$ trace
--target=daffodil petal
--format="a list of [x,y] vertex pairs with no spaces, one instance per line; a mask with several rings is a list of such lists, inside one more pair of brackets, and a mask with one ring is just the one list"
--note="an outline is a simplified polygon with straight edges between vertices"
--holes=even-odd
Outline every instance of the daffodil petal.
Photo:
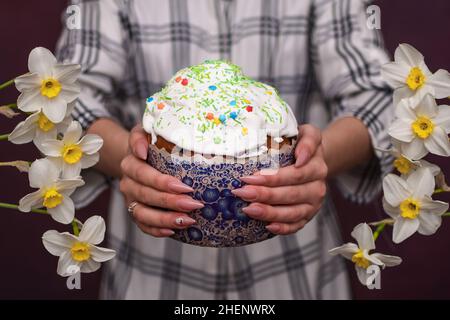
[[87,134],[81,139],[79,144],[82,149],[83,152],[87,154],[92,154],[99,151],[103,144],[103,140],[100,136],[93,134]]
[[418,219],[412,219],[398,218],[397,220],[396,218],[393,228],[393,242],[398,244],[399,243],[400,243],[411,236],[418,230],[420,223]]
[[63,149],[64,145],[62,141],[54,139],[55,140],[47,140],[41,143],[40,149],[46,156],[55,157],[61,157],[61,150]]
[[433,87],[429,85],[423,85],[423,86],[415,91],[415,94],[408,98],[401,100],[409,107],[415,109],[421,102],[425,96],[429,94],[430,95],[434,96],[435,92]]
[[[415,109],[417,115],[426,116],[429,118],[434,118],[438,113],[438,108],[435,100],[431,95],[427,94],[428,95],[425,95],[421,101]],[[414,115],[414,120],[416,117],[416,115]]]
[[447,135],[443,129],[439,127],[435,127],[431,135],[424,142],[426,149],[433,154],[447,157],[450,156],[450,143],[449,139]]
[[71,248],[72,244],[77,241],[76,237],[66,232],[60,233],[55,230],[49,230],[43,234],[42,239],[44,246],[48,252],[55,256],[60,256],[66,251]]
[[354,228],[351,234],[351,235],[357,242],[360,249],[370,250],[375,249],[375,245],[372,231],[369,225],[365,223],[361,223]]
[[414,138],[411,142],[402,144],[402,152],[406,157],[410,159],[417,160],[422,158],[428,154],[428,152],[427,148],[426,148],[423,140],[416,138]]
[[59,168],[55,167],[53,163],[47,159],[43,158],[45,159],[40,159],[36,160],[31,164],[29,172],[29,180],[31,188],[39,188],[44,187],[54,182],[58,179],[60,172]]
[[427,83],[434,88],[435,93],[435,97],[438,99],[446,98],[446,97],[450,96],[450,74],[447,70],[440,69],[435,73],[428,79]]
[[80,267],[80,271],[83,273],[91,273],[96,271],[101,267],[101,263],[93,260],[91,259],[90,259],[83,262]]
[[59,123],[65,118],[66,114],[67,106],[67,102],[59,96],[56,97],[52,99],[45,99],[42,107],[42,111],[47,118],[52,122],[55,123]]
[[367,250],[364,250],[363,253],[364,258],[366,258],[372,264],[377,265],[383,267],[384,267],[384,263],[375,256],[374,255],[370,255]]
[[76,83],[72,83],[74,84],[64,84],[60,93],[60,97],[68,103],[74,102],[77,97],[79,96],[80,92],[80,88],[78,84]]
[[405,142],[410,142],[414,139],[414,135],[412,131],[410,123],[402,119],[396,119],[391,125],[388,130],[388,134],[392,137],[400,141]]
[[355,265],[355,269],[357,274],[358,279],[363,286],[367,286],[367,282],[369,275],[366,269],[359,267]]
[[401,43],[396,49],[394,54],[394,58],[396,62],[403,62],[407,64],[411,67],[419,66],[424,61],[424,57],[417,49],[410,45],[405,43]]
[[400,264],[401,264],[402,260],[400,257],[378,253],[375,253],[370,256],[377,258],[380,261],[385,265],[389,267],[396,266]]
[[70,251],[64,251],[59,258],[57,268],[57,274],[64,277],[70,275],[70,268],[76,266],[80,266],[77,262],[72,259]]
[[87,155],[83,156],[83,157],[80,162],[81,162],[81,168],[84,169],[89,168],[94,166],[98,163],[99,159],[99,153],[95,153],[91,155]]
[[388,203],[393,207],[398,207],[402,201],[410,196],[410,192],[408,189],[408,185],[406,181],[396,175],[392,174],[389,174],[384,177],[383,182],[383,189],[384,197]]
[[31,73],[27,73],[18,77],[14,79],[15,85],[18,91],[22,92],[25,90],[35,89],[40,87],[41,85],[41,81],[42,81],[38,74]]
[[63,161],[62,172],[62,178],[65,179],[72,179],[79,178],[80,176],[81,171],[82,167],[81,165],[81,161],[77,162],[73,164],[69,164]]
[[100,243],[103,241],[106,228],[105,223],[103,218],[97,215],[89,218],[85,222],[79,236],[80,241],[88,242],[95,245]]
[[425,196],[431,196],[434,190],[435,184],[434,177],[431,172],[428,168],[420,168],[415,171],[409,175],[406,181],[408,185],[408,189],[412,191],[412,197],[415,199],[421,199]]
[[48,208],[47,210],[54,220],[60,223],[64,224],[68,224],[72,222],[74,218],[75,208],[74,209],[74,204],[71,198],[69,197],[64,197],[61,203],[55,207],[53,208]]
[[435,233],[439,228],[440,227],[442,222],[442,218],[440,215],[436,215],[431,213],[423,212],[422,211],[418,217],[418,218],[420,222],[420,225],[418,229],[418,232],[423,235],[431,235]]
[[450,133],[450,106],[446,105],[440,105],[438,108],[438,113],[434,120],[435,125],[436,125],[442,128],[446,133]]
[[383,78],[389,85],[395,89],[401,87],[406,86],[406,79],[410,70],[409,66],[403,63],[390,62],[382,66],[381,70],[381,74]]
[[48,77],[52,76],[52,70],[55,65],[57,61],[55,57],[48,49],[41,47],[37,47],[32,50],[29,55],[28,62],[28,67],[30,72],[39,74],[42,77]]
[[64,135],[63,141],[68,144],[77,144],[79,141],[82,135],[82,128],[79,122],[77,121],[72,121],[68,127]]
[[18,209],[22,212],[29,212],[36,205],[40,203],[42,203],[42,194],[41,190],[39,190],[32,193],[26,195],[20,199]]
[[9,135],[8,138],[9,141],[15,144],[22,144],[31,142],[35,137],[37,133],[36,130],[37,126],[36,122],[38,117],[39,117],[38,113],[33,113],[35,114],[30,115],[27,119],[19,123]]
[[49,140],[56,140],[57,136],[57,130],[55,127],[50,130],[46,132],[45,132],[41,130],[36,130],[36,134],[33,140],[34,144],[38,148],[40,152],[44,154],[42,147],[43,143]]
[[34,112],[39,111],[41,110],[44,103],[44,100],[40,93],[39,89],[33,89],[28,91],[22,92],[19,96],[17,101],[17,105],[19,109],[25,112]]
[[382,202],[383,206],[383,208],[388,215],[392,218],[394,218],[394,219],[398,217],[400,213],[399,207],[395,207],[390,205],[383,196]]
[[64,84],[70,84],[75,82],[79,76],[81,72],[81,66],[78,64],[56,64],[53,68],[53,76],[60,82]]
[[113,258],[117,254],[114,250],[106,248],[94,246],[91,246],[90,250],[91,256],[94,261],[101,262],[105,262]]
[[67,194],[67,192],[63,192],[69,190],[73,190],[73,189],[84,185],[84,181],[82,179],[78,178],[74,178],[70,179],[61,179],[57,181],[56,186],[58,190]]
[[353,243],[347,243],[343,245],[329,250],[329,254],[334,255],[341,255],[347,259],[351,260],[352,257],[359,249],[357,245]]
[[414,95],[414,92],[410,90],[407,86],[403,86],[405,87],[400,87],[394,90],[393,97],[393,101],[394,107],[397,107],[403,99],[408,99]]
[[421,211],[437,215],[441,215],[448,211],[449,206],[449,203],[441,201],[431,199],[431,197],[424,197],[421,202]]

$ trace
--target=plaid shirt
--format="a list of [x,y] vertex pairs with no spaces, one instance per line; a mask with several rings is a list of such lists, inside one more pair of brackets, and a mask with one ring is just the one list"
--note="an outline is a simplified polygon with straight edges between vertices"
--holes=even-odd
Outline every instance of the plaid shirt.
[[[391,92],[380,78],[380,65],[388,61],[377,33],[366,26],[366,2],[359,0],[166,0],[104,0],[80,2],[82,29],[64,30],[58,48],[59,59],[82,64],[82,91],[73,115],[86,128],[100,117],[114,118],[126,128],[132,128],[142,117],[145,98],[158,91],[178,69],[210,59],[227,59],[242,67],[245,74],[274,86],[293,109],[300,123],[310,122],[320,127],[339,117],[353,116],[361,120],[369,130],[373,145],[383,148],[390,147],[385,127],[392,119]],[[102,285],[103,298],[198,299],[294,299],[349,298],[348,279],[342,259],[328,255],[327,251],[341,242],[333,206],[328,197],[317,216],[296,234],[278,237],[253,245],[235,248],[205,248],[188,245],[169,239],[159,239],[143,234],[129,218],[117,182],[112,180],[112,195],[109,216],[108,238],[111,246],[118,252],[117,258],[105,266]],[[377,153],[369,163],[339,176],[337,182],[344,194],[353,201],[368,202],[379,192],[382,173],[390,170],[391,158]],[[88,187],[77,194],[78,206],[87,204],[104,186],[99,174],[88,170],[86,177]]]

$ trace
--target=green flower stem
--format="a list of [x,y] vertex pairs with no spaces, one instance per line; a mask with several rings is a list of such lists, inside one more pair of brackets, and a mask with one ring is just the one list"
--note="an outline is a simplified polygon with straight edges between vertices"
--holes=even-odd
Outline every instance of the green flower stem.
[[373,236],[374,241],[376,241],[380,234],[384,229],[386,225],[386,223],[381,223],[377,228],[374,233]]
[[9,134],[4,134],[0,135],[0,141],[8,140],[8,138]]
[[15,79],[11,79],[13,80],[10,80],[2,84],[0,84],[0,90],[1,90],[15,83],[14,82]]
[[73,232],[75,236],[79,236],[79,229],[77,221],[74,219],[72,222]]
[[12,108],[17,108],[17,103],[11,103],[9,104],[4,105],[1,107],[6,107],[10,108],[14,109]]
[[433,194],[437,194],[441,193],[450,192],[450,190],[446,190],[440,188],[436,189],[433,193]]
[[[19,206],[15,204],[5,203],[0,202],[0,208],[4,208],[9,209],[18,210]],[[46,210],[42,209],[32,209],[31,212],[35,213],[44,214],[48,214],[48,212]]]
[[[370,223],[368,224],[371,226],[377,227],[373,235],[374,241],[378,238],[379,234],[383,231],[386,225],[392,225],[394,224],[394,220],[392,219],[384,219],[379,221]],[[443,214],[442,217],[450,217],[450,211]]]

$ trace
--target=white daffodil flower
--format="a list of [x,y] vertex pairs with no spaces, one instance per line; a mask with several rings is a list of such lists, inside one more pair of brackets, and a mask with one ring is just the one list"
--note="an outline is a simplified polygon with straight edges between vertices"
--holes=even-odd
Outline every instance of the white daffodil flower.
[[66,117],[68,103],[73,102],[78,96],[80,92],[80,87],[76,82],[81,70],[80,65],[76,64],[58,64],[54,55],[47,48],[37,47],[30,52],[28,60],[28,67],[30,72],[15,79],[15,83],[16,87],[21,93],[17,101],[18,108],[25,112],[36,112],[40,111],[53,123],[59,123]]
[[412,160],[417,160],[425,156],[429,152],[442,156],[450,156],[450,142],[448,136],[450,132],[450,106],[445,105],[437,106],[435,101],[430,95],[426,95],[414,109],[401,102],[395,109],[395,113],[397,118],[391,125],[388,130],[389,135],[400,142],[400,152]]
[[57,135],[64,132],[72,121],[70,114],[74,107],[74,103],[70,103],[68,106],[67,114],[61,123],[53,123],[40,111],[32,114],[23,121],[18,124],[13,131],[9,134],[8,139],[11,142],[15,144],[24,144],[33,141],[36,147],[42,152],[41,145],[44,141],[57,138]]
[[400,44],[396,50],[394,59],[395,61],[382,66],[382,76],[386,82],[394,88],[394,105],[396,106],[400,101],[404,99],[406,104],[410,107],[415,107],[426,94],[430,94],[437,99],[441,99],[450,96],[450,75],[448,71],[441,69],[432,74],[426,65],[422,54],[412,46],[407,44]]
[[19,203],[19,210],[23,212],[28,212],[32,209],[45,207],[55,221],[65,224],[72,222],[74,215],[74,204],[70,196],[77,187],[84,185],[84,181],[80,179],[59,179],[60,169],[47,159],[43,158],[35,161],[31,164],[29,171],[29,183],[32,188],[40,189],[24,196]]
[[402,178],[405,179],[412,173],[419,168],[429,168],[435,177],[441,173],[441,169],[436,165],[422,159],[420,160],[414,160],[410,159],[400,152],[401,144],[398,140],[392,139],[393,148],[387,149],[388,150],[375,147],[375,149],[381,152],[387,153],[394,157],[393,165],[396,170],[400,173]]
[[334,248],[329,251],[330,254],[334,255],[338,254],[355,263],[355,267],[359,281],[365,286],[369,285],[367,281],[370,275],[367,271],[367,268],[371,265],[376,265],[383,268],[386,266],[394,266],[398,265],[403,261],[400,257],[375,253],[369,254],[370,251],[375,249],[375,243],[372,231],[369,225],[365,223],[361,223],[354,228],[351,235],[357,242],[357,244],[351,243],[347,243],[339,247]]
[[393,234],[393,242],[400,243],[412,235],[417,231],[421,234],[426,235],[434,234],[441,225],[441,215],[448,211],[449,204],[441,201],[436,201],[431,198],[435,187],[435,180],[431,171],[427,168],[420,168],[408,176],[406,180],[393,174],[388,174],[383,180],[383,189],[384,195],[383,202],[383,206],[387,214],[394,219]]
[[62,177],[67,179],[76,177],[80,175],[81,170],[95,165],[99,159],[98,151],[103,146],[103,141],[100,136],[92,134],[88,134],[82,137],[82,129],[80,123],[76,121],[72,121],[64,134],[62,140],[47,140],[41,144],[40,148],[45,155],[56,165],[62,170]]
[[44,233],[42,238],[44,247],[53,255],[59,257],[57,272],[60,276],[71,276],[71,268],[78,267],[82,273],[90,273],[98,270],[102,263],[114,258],[115,254],[114,250],[95,246],[103,242],[105,231],[105,223],[102,217],[98,216],[91,216],[84,224],[78,236],[73,235],[67,232],[60,233],[55,230],[51,230]]

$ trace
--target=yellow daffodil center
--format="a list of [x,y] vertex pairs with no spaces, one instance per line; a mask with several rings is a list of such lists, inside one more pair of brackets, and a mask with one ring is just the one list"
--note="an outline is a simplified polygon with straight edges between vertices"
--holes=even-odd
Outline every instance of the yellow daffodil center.
[[426,78],[424,74],[421,69],[417,67],[413,67],[410,71],[409,75],[407,76],[406,83],[410,89],[414,91],[422,87],[425,82]]
[[401,156],[394,160],[394,166],[397,170],[399,172],[402,174],[408,174],[412,168],[412,164],[409,160],[402,156]]
[[400,207],[401,216],[408,219],[415,219],[419,214],[420,206],[420,202],[412,198],[408,198],[401,202]]
[[422,139],[425,139],[429,137],[432,133],[434,129],[434,124],[431,119],[425,116],[418,116],[411,126],[413,131],[416,136]]
[[91,255],[90,252],[90,247],[88,243],[82,242],[76,242],[72,245],[71,250],[72,259],[78,262],[82,262],[85,261],[89,259]]
[[52,129],[54,128],[54,124],[41,112],[40,114],[39,112],[38,125],[38,126],[42,131],[47,132]]
[[359,267],[366,269],[370,266],[370,261],[365,258],[363,252],[363,250],[359,249],[352,257],[352,262],[353,262]]
[[80,146],[76,144],[66,144],[68,145],[64,145],[63,149],[61,150],[62,156],[65,162],[69,164],[74,164],[78,162],[82,158],[83,154],[82,150]]
[[63,199],[63,195],[60,194],[57,189],[53,187],[46,190],[44,195],[43,206],[47,208],[53,208],[57,206],[61,203]]
[[49,78],[42,80],[41,87],[41,95],[51,99],[57,97],[62,89],[61,84],[59,81],[53,78]]

